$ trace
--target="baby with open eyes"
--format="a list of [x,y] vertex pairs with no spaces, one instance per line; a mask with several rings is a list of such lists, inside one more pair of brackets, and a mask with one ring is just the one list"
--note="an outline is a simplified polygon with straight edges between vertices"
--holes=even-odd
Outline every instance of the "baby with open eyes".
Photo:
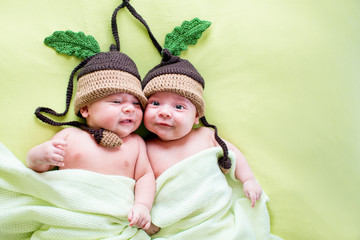
[[[219,161],[218,172],[229,173],[232,164],[228,156],[228,149],[232,151],[235,155],[235,178],[242,183],[245,196],[250,199],[251,205],[253,208],[262,195],[262,189],[253,174],[243,154],[232,144],[220,138],[217,134],[217,129],[214,125],[210,125],[205,118],[204,113],[205,104],[202,97],[204,82],[202,77],[189,61],[180,58],[171,54],[167,49],[164,49],[162,62],[150,71],[145,77],[142,83],[144,94],[148,99],[148,103],[144,113],[144,125],[148,130],[156,135],[156,137],[147,141],[147,151],[156,179],[161,178],[164,173],[176,166],[180,163],[209,149],[214,148],[221,147],[223,151],[222,156]],[[167,205],[162,209],[163,202],[156,203],[165,187],[161,186],[155,200],[153,212],[151,213],[156,214],[166,210]],[[193,188],[195,184],[200,186],[199,182],[179,185],[172,191],[177,192],[187,191],[188,187]],[[162,201],[166,200],[169,205],[180,201],[174,195],[173,199],[171,195],[163,196]],[[179,236],[186,233],[192,226],[177,226]],[[155,233],[160,230],[158,237],[163,237],[162,232],[163,226],[156,226],[156,221],[151,227]],[[201,121],[205,127],[193,128]],[[221,182],[224,176],[221,173],[216,183]],[[207,215],[201,210],[193,210],[190,211],[199,211],[199,214]],[[209,236],[207,232],[199,233],[202,236]],[[225,180],[223,187],[227,190],[228,186]],[[165,225],[164,236],[168,233]],[[196,216],[189,215],[189,220]],[[216,195],[214,199],[221,198],[214,193]],[[194,192],[195,195],[199,195],[199,192]],[[160,224],[167,225],[166,221]],[[195,169],[193,174],[197,174]],[[182,173],[177,173],[177,177]],[[214,176],[204,176],[205,178]],[[193,225],[193,229],[198,228]],[[214,128],[214,131],[208,127]],[[183,219],[187,219],[184,215]],[[189,237],[194,236],[190,234]]]

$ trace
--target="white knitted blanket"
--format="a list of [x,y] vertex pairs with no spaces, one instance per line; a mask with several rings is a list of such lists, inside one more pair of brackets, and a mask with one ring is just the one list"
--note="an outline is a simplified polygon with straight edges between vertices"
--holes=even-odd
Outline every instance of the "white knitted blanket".
[[235,160],[234,152],[230,152],[230,154],[233,164],[231,173],[226,176],[220,171],[217,161],[218,157],[222,154],[222,149],[217,147],[208,149],[190,157],[180,162],[164,172],[157,180],[157,192],[152,212],[152,221],[162,229],[151,239],[184,240],[188,240],[192,239],[201,240],[238,240],[243,239],[247,240],[254,239],[281,239],[276,236],[270,234],[270,224],[269,217],[266,205],[268,198],[264,192],[257,204],[255,208],[251,208],[250,200],[245,197],[242,188],[242,184],[234,178]]
[[0,240],[6,240],[41,239],[52,240],[113,239],[122,239],[145,240],[151,238],[142,230],[128,226],[127,215],[134,202],[134,190],[135,180],[120,176],[112,176],[81,170],[71,170],[51,171],[43,173],[37,173],[28,168],[11,153],[0,143]]

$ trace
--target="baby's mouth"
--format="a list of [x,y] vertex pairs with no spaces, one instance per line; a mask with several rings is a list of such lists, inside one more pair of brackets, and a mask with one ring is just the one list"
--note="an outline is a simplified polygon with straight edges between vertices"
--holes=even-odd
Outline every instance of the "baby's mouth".
[[126,119],[119,122],[123,124],[131,123],[134,122],[130,119]]
[[173,126],[165,122],[158,122],[157,125],[162,126],[168,127],[172,127]]

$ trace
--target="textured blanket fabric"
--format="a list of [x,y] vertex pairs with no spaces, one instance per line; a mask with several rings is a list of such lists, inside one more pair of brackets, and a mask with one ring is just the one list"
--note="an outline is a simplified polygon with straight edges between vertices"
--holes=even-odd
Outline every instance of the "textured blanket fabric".
[[235,163],[235,155],[231,152],[231,157],[233,164],[231,173],[226,177],[220,170],[217,163],[218,156],[222,154],[221,148],[210,148],[186,159],[177,164],[166,171],[157,179],[157,192],[152,212],[152,217],[153,223],[162,228],[157,234],[153,235],[153,239],[167,239],[171,240],[180,239],[214,240],[225,239],[229,240],[250,239],[281,239],[276,236],[270,234],[270,224],[269,217],[266,205],[268,198],[264,192],[257,204],[255,208],[251,208],[250,201],[244,196],[241,183],[235,179],[234,175]]
[[134,190],[135,180],[120,176],[110,176],[82,170],[66,170],[37,173],[29,169],[0,143],[0,239],[4,240],[41,239],[51,240],[62,239],[70,240],[93,239],[134,239],[145,240],[150,238],[144,231],[128,226],[127,215],[134,201]]

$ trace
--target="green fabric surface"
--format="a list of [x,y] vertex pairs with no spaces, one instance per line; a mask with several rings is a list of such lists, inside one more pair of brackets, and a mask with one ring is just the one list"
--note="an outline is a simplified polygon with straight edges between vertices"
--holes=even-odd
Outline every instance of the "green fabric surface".
[[[149,24],[156,38],[163,46],[165,35],[185,21],[195,17],[212,22],[195,46],[191,46],[179,56],[191,61],[205,79],[206,116],[209,122],[217,125],[221,136],[236,145],[246,157],[255,175],[270,199],[268,206],[272,233],[288,240],[308,239],[341,239],[358,240],[360,236],[358,225],[360,218],[360,193],[358,189],[360,182],[360,107],[360,2],[356,0],[262,0],[252,1],[238,0],[222,1],[190,0],[174,1],[164,0],[142,1],[134,0],[130,2]],[[28,149],[51,138],[60,129],[40,123],[33,114],[36,107],[47,106],[61,112],[65,109],[65,93],[68,79],[73,68],[79,63],[79,59],[58,54],[43,43],[44,38],[59,30],[82,31],[95,37],[102,51],[107,51],[113,40],[110,28],[111,13],[122,1],[96,1],[76,0],[51,1],[39,0],[18,2],[11,0],[2,0],[0,4],[0,73],[0,141],[23,162]],[[125,10],[121,10],[117,17],[122,52],[127,54],[137,63],[141,77],[160,61],[160,56],[151,43],[143,26]],[[64,119],[75,119],[71,108],[69,116]]]

